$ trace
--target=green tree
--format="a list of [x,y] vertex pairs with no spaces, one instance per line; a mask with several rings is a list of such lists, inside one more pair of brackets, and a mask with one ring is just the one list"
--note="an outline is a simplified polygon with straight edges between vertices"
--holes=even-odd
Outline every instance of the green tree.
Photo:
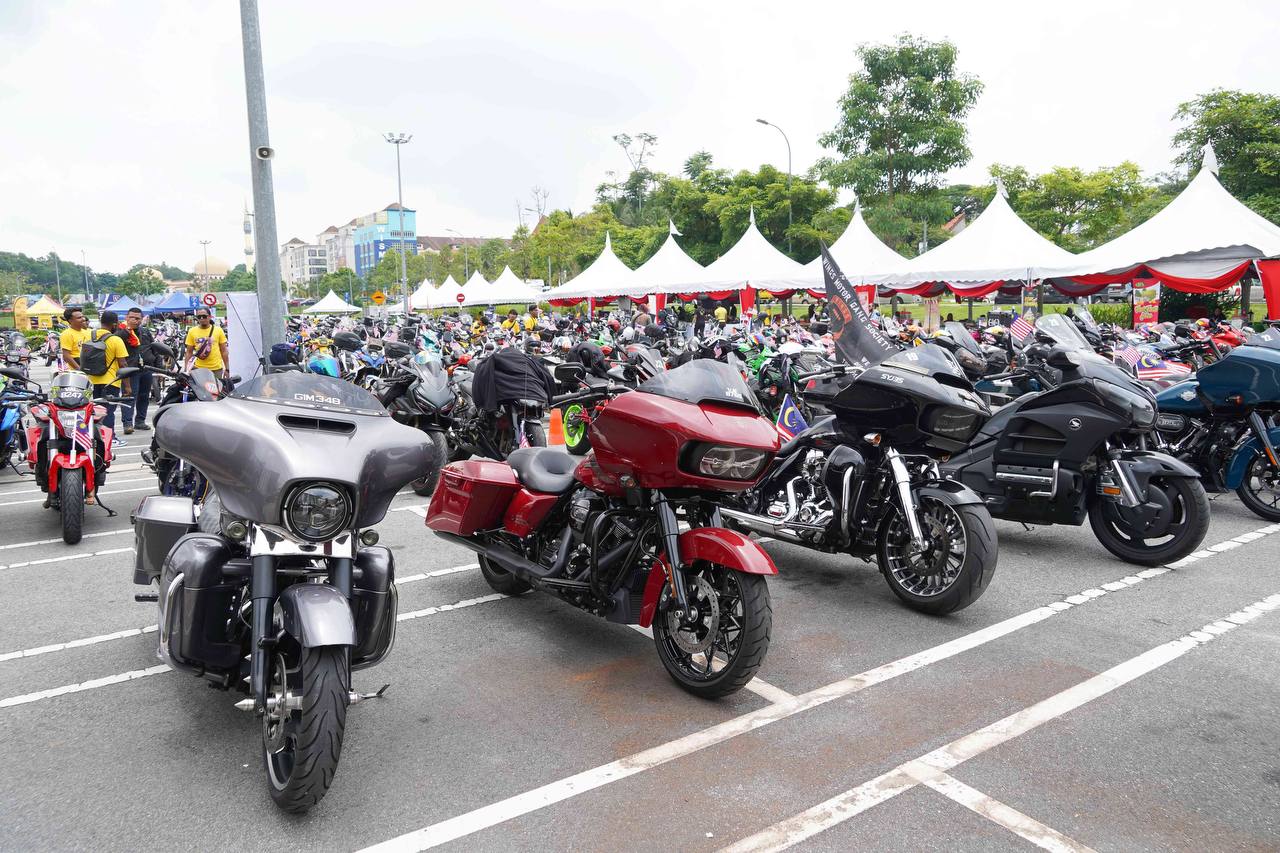
[[114,289],[131,296],[138,296],[154,294],[163,292],[164,288],[163,279],[143,271],[145,267],[139,266],[119,278]]
[[1274,222],[1280,223],[1280,96],[1218,89],[1181,104],[1173,117],[1186,123],[1173,137],[1173,145],[1180,151],[1175,162],[1191,171],[1199,167],[1204,144],[1211,144],[1219,161],[1219,179],[1225,188],[1256,211]]
[[983,89],[979,79],[956,69],[957,48],[948,41],[934,42],[904,34],[893,44],[861,45],[856,52],[863,68],[849,77],[849,86],[839,101],[840,115],[836,126],[818,140],[824,147],[836,150],[841,159],[826,158],[818,163],[823,176],[836,187],[854,187],[864,199],[882,193],[890,196],[934,188],[940,175],[970,160],[965,119]]
[[231,292],[242,292],[255,291],[257,286],[255,273],[249,272],[245,264],[239,264],[230,270],[222,280],[213,286],[217,290]]

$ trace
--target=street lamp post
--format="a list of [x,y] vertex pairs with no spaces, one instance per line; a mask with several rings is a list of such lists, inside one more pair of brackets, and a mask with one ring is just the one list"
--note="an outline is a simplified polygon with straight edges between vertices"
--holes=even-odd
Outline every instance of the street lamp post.
[[469,277],[469,244],[465,243],[466,238],[461,235],[458,231],[447,227],[445,230],[459,237],[464,249],[464,283]]
[[207,288],[209,277],[209,272],[207,256],[207,247],[211,241],[207,240],[200,240],[203,251],[203,259],[204,267],[203,276],[201,280],[201,286]]
[[55,251],[51,252],[55,265],[55,277],[58,296],[58,301],[60,305],[63,303],[63,298],[60,280],[60,268],[59,259]]
[[776,125],[762,118],[757,118],[756,121],[760,124],[776,128],[782,134],[787,150],[788,161],[786,187],[788,199],[788,232],[787,236],[788,246],[788,253],[792,248],[792,243],[790,231],[792,224],[792,206],[790,190],[792,175],[792,161],[791,148],[788,137],[782,129]]
[[404,311],[407,319],[410,309],[409,291],[407,276],[407,251],[405,241],[403,196],[402,190],[400,146],[409,142],[412,138],[411,134],[407,135],[403,133],[396,134],[388,132],[384,136],[385,140],[395,146],[396,153],[398,197],[400,226],[401,258],[401,279],[403,291]]
[[82,249],[82,268],[85,298],[89,298],[89,284],[87,270],[87,263],[85,257],[85,250]]

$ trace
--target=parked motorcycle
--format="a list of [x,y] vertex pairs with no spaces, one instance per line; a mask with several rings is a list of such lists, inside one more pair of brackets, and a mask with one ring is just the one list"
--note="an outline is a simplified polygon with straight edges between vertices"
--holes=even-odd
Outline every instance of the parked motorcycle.
[[1182,461],[1147,448],[1157,417],[1155,398],[1133,375],[1095,353],[1069,319],[1050,314],[1036,320],[1037,342],[1023,350],[1025,366],[1012,377],[1034,377],[1047,390],[1026,394],[1000,409],[973,437],[970,445],[943,464],[943,473],[980,493],[993,517],[1028,523],[1081,525],[1086,517],[1103,547],[1124,561],[1153,566],[1175,561],[1197,549],[1210,523],[1208,500],[1197,471]]
[[212,483],[216,497],[199,512],[188,497],[147,496],[135,511],[136,562],[133,581],[144,586],[158,581],[158,594],[139,598],[159,601],[158,657],[172,669],[200,676],[218,688],[248,691],[249,696],[235,707],[256,713],[262,721],[262,752],[270,796],[284,811],[303,812],[318,803],[330,787],[337,767],[349,705],[378,695],[353,691],[350,672],[381,663],[393,645],[397,606],[393,554],[377,544],[376,530],[397,490],[420,474],[435,451],[419,432],[396,423],[369,392],[337,380],[294,371],[259,376],[217,403],[198,401],[174,407],[155,426],[162,449],[195,465]]
[[459,399],[437,353],[422,350],[412,358],[397,363],[396,372],[388,379],[375,385],[377,397],[396,420],[420,430],[435,447],[433,458],[438,460],[438,464],[410,483],[411,488],[420,496],[431,496],[438,482],[440,466],[450,454],[449,437],[454,424],[453,411]]
[[1280,331],[1271,329],[1250,337],[1243,345],[1228,352],[1223,358],[1200,369],[1194,377],[1174,384],[1155,394],[1158,407],[1156,446],[1193,466],[1199,472],[1206,489],[1215,493],[1234,489],[1244,505],[1260,517],[1273,522],[1280,521],[1280,429],[1272,424],[1280,408]]
[[652,627],[658,656],[673,679],[686,691],[708,698],[732,694],[750,681],[764,659],[772,626],[766,575],[777,574],[770,557],[748,537],[722,527],[714,499],[747,488],[758,478],[779,446],[775,428],[760,415],[740,374],[725,365],[701,360],[661,374],[609,403],[589,425],[594,452],[583,459],[553,448],[523,448],[511,453],[505,462],[470,460],[446,465],[428,511],[427,524],[438,536],[477,552],[482,573],[493,590],[510,595],[537,588],[611,621]]
[[3,362],[4,366],[17,371],[25,375],[29,375],[29,368],[32,357],[29,344],[24,334],[18,330],[5,333]]
[[819,550],[876,560],[893,593],[913,610],[940,615],[966,607],[982,595],[994,574],[998,554],[996,530],[979,494],[939,474],[938,460],[964,447],[991,413],[950,354],[936,346],[907,349],[862,372],[841,363],[800,379],[813,387],[804,393],[807,403],[827,413],[783,446],[757,486],[725,501],[720,514],[736,525]]
[[[43,506],[60,512],[63,541],[75,545],[81,540],[86,499],[91,498],[111,515],[116,514],[101,502],[98,493],[113,459],[114,434],[112,430],[98,423],[106,414],[106,408],[92,399],[93,387],[87,375],[78,371],[67,371],[54,377],[46,394],[38,384],[26,380],[21,372],[4,367],[0,371],[6,378],[24,381],[32,388],[30,398],[34,403],[29,410],[37,425],[27,428],[27,462],[46,498]],[[116,374],[122,379],[139,372],[137,367],[122,367]],[[120,397],[114,397],[101,401],[110,404],[122,402]]]
[[[170,407],[191,401],[210,402],[224,398],[241,378],[236,375],[223,379],[207,368],[194,368],[190,374],[148,367],[147,370],[171,380],[153,421],[157,425]],[[149,450],[142,451],[141,459],[157,476],[162,495],[188,497],[201,504],[208,495],[209,484],[199,470],[188,461],[165,452],[158,441],[158,432],[154,432]]]
[[[8,373],[4,373],[5,382],[0,391],[0,470],[12,466],[14,458],[23,458],[26,454],[26,434],[23,428],[22,419],[23,407],[32,401],[35,392],[24,381]],[[21,375],[26,375],[21,371],[16,372]]]

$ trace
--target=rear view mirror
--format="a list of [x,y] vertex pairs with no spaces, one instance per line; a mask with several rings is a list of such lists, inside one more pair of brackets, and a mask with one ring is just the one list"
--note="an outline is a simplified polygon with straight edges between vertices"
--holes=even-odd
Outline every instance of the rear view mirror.
[[586,370],[585,366],[577,362],[565,362],[554,366],[553,372],[555,379],[559,382],[563,384],[575,382],[583,378],[586,374]]
[[1059,348],[1055,348],[1050,352],[1046,361],[1049,366],[1061,370],[1069,370],[1078,367],[1079,363],[1071,352]]
[[21,371],[11,368],[3,367],[5,368],[0,368],[0,375],[2,375],[9,379],[16,380],[22,382],[26,382],[27,378]]
[[134,366],[120,367],[117,372],[117,378],[127,378],[140,372],[142,368]]

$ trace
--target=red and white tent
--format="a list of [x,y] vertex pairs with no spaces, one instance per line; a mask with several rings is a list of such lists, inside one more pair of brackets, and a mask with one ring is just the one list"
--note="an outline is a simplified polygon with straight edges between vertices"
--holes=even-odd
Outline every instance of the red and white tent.
[[[866,280],[865,275],[869,270],[878,273],[896,273],[905,269],[909,261],[880,240],[865,222],[858,202],[849,224],[839,238],[827,250],[850,282],[854,287],[875,282]],[[825,286],[821,255],[805,265],[806,274],[813,276],[814,283],[807,288],[809,295],[818,298],[825,298]],[[783,299],[792,294],[786,293],[774,293]]]
[[610,233],[606,232],[605,244],[601,253],[592,263],[571,280],[542,294],[542,298],[556,305],[569,305],[588,299],[611,299],[624,292],[633,292],[634,271],[623,263],[612,250]]

